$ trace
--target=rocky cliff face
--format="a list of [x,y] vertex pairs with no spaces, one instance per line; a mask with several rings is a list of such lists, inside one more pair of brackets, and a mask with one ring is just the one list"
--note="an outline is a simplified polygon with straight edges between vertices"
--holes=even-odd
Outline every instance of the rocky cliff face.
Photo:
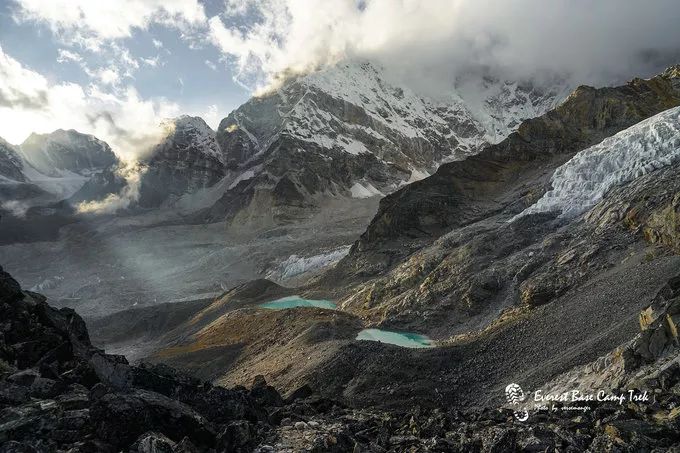
[[215,139],[215,132],[199,117],[182,116],[171,120],[167,120],[162,126],[171,132],[162,142],[156,145],[143,162],[147,168],[142,177],[139,204],[145,207],[157,206],[169,197],[178,196],[217,184],[226,174],[225,158]]
[[390,193],[405,184],[428,176],[442,161],[459,159],[477,152],[485,143],[498,139],[526,118],[546,111],[562,99],[564,90],[553,88],[543,90],[519,84],[488,81],[481,100],[464,99],[455,88],[440,101],[425,99],[389,80],[376,66],[366,63],[345,63],[287,81],[278,91],[252,99],[224,119],[218,128],[217,137],[231,168],[241,173],[241,177],[232,184],[223,198],[210,210],[209,218],[229,217],[245,210],[240,220],[272,211],[275,218],[294,217],[299,209],[321,206],[320,198],[331,196],[368,197]]
[[73,130],[60,130],[47,134],[31,134],[21,145],[19,149],[23,159],[35,169],[44,175],[55,177],[63,176],[63,172],[70,172],[82,175],[87,175],[110,168],[118,163],[118,159],[107,144],[91,135],[82,134]]
[[21,182],[25,181],[25,177],[23,173],[23,165],[20,157],[14,146],[6,142],[4,139],[0,138],[0,176],[12,180]]

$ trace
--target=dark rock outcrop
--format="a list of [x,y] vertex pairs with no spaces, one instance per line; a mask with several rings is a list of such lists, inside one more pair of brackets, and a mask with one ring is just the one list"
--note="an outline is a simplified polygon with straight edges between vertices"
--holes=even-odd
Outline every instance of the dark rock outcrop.
[[[261,423],[267,420],[267,410],[245,389],[229,390],[212,386],[162,366],[130,366],[124,357],[107,355],[92,346],[84,321],[71,309],[54,309],[38,294],[22,291],[17,282],[0,269],[0,443],[0,451],[125,451],[132,446],[149,448],[153,445],[171,447],[170,451],[205,451],[217,447],[223,440],[222,434],[232,423],[240,423],[251,435],[250,440],[232,451],[245,451],[243,445],[250,445],[262,435]],[[275,395],[262,403],[281,401]]]

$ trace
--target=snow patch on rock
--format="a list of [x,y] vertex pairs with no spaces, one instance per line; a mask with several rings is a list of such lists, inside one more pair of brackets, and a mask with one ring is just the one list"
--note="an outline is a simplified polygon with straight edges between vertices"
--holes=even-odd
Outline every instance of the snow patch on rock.
[[252,179],[256,176],[256,169],[251,169],[244,172],[240,175],[229,185],[228,189],[230,190],[235,188],[240,182]]
[[82,188],[85,183],[90,179],[91,175],[83,175],[72,172],[68,170],[54,168],[52,172],[52,176],[48,176],[41,173],[31,166],[25,165],[23,172],[27,180],[49,193],[60,199],[65,199],[69,198]]
[[306,257],[294,254],[281,263],[272,271],[267,274],[267,278],[283,281],[306,274],[318,272],[336,263],[348,254],[351,246],[347,245],[322,254]]
[[368,198],[375,196],[383,197],[385,195],[377,189],[371,184],[367,182],[362,183],[356,182],[350,189],[351,194],[353,198],[357,198],[361,199]]

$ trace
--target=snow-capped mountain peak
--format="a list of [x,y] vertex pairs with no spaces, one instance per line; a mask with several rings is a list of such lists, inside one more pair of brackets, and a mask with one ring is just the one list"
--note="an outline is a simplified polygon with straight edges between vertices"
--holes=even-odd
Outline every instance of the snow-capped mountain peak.
[[[562,99],[567,89],[546,90],[526,84],[489,81],[473,101],[470,89],[458,90],[453,82],[450,92],[435,100],[422,96],[390,77],[380,66],[366,62],[342,62],[308,74],[291,78],[277,90],[251,99],[222,120],[217,130],[217,140],[225,156],[228,168],[238,173],[248,173],[247,182],[229,186],[229,194],[213,212],[230,210],[227,205],[247,205],[256,193],[271,193],[275,205],[290,205],[299,208],[301,204],[318,204],[317,197],[325,195],[350,197],[385,194],[435,171],[442,162],[461,159],[478,152],[488,143],[501,139],[527,118],[544,113]],[[375,189],[359,191],[359,187]]]
[[552,108],[568,94],[570,88],[564,83],[546,89],[526,84],[487,79],[482,83],[461,83],[460,87],[452,85],[451,92],[436,100],[420,96],[407,87],[391,81],[378,66],[365,62],[344,62],[291,80],[274,93],[249,101],[224,120],[218,129],[218,140],[226,152],[240,164],[265,151],[281,134],[323,149],[337,149],[351,154],[370,153],[386,162],[415,167],[419,170],[433,170],[442,161],[458,159],[477,152],[486,143],[499,141],[511,132],[525,119],[539,115]]
[[224,157],[215,139],[216,134],[202,118],[195,116],[183,115],[178,117],[163,120],[161,126],[165,128],[171,132],[168,138],[178,144],[187,146],[191,144],[192,149],[213,157],[224,162]]
[[19,150],[24,160],[43,175],[59,177],[62,171],[66,171],[84,175],[106,169],[118,163],[118,159],[111,149],[108,144],[91,135],[83,134],[73,130],[64,130],[60,129],[48,134],[32,134],[20,145]]

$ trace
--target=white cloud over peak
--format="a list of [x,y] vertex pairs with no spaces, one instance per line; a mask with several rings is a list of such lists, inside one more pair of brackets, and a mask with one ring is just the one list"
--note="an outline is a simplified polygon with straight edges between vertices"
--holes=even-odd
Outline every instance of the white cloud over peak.
[[177,116],[180,112],[179,105],[162,99],[158,100],[142,99],[133,87],[125,87],[111,91],[92,85],[85,87],[75,83],[51,83],[42,75],[24,66],[0,49],[0,136],[12,143],[21,143],[31,132],[48,133],[60,128],[77,130],[84,133],[92,134],[107,142],[118,155],[125,159],[133,160],[143,154],[166,132],[159,127],[163,118]]
[[363,58],[375,60],[416,88],[434,91],[445,89],[458,76],[482,69],[496,75],[517,79],[528,79],[543,75],[566,74],[583,83],[608,83],[654,71],[680,57],[680,9],[676,0],[600,0],[596,2],[581,0],[513,0],[326,0],[312,4],[306,0],[263,0],[257,3],[240,0],[227,0],[226,13],[209,21],[211,39],[234,66],[236,79],[253,90],[273,84],[279,75],[287,71],[302,72],[345,58]]

